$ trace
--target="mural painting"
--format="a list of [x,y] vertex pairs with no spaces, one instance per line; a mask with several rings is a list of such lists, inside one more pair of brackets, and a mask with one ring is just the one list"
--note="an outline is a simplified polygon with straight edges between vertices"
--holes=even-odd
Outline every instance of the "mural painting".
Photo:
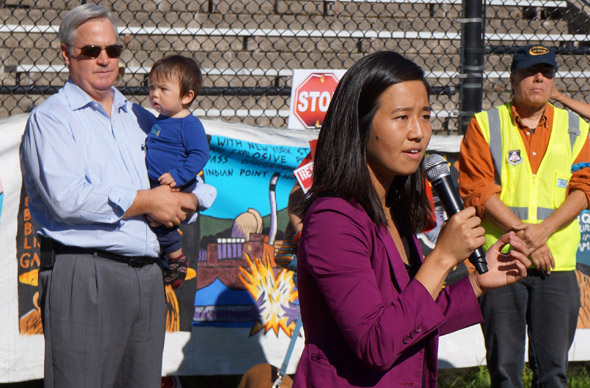
[[[195,223],[181,226],[183,249],[188,257],[190,265],[185,283],[176,290],[166,286],[167,309],[167,331],[171,334],[187,333],[196,342],[190,342],[182,349],[187,367],[182,371],[204,370],[214,374],[222,374],[242,367],[220,364],[219,360],[225,360],[229,348],[216,349],[225,338],[240,342],[241,352],[250,352],[255,348],[257,360],[269,357],[268,346],[283,349],[293,333],[299,315],[298,296],[294,273],[288,266],[294,258],[293,232],[288,224],[287,205],[289,194],[295,182],[293,172],[309,152],[306,141],[301,141],[302,146],[284,146],[244,140],[212,134],[209,139],[211,157],[202,174],[203,180],[217,188],[218,195],[212,207],[200,213]],[[20,335],[31,338],[42,333],[37,291],[39,260],[39,243],[34,234],[35,227],[30,217],[27,194],[18,186],[20,193],[18,210],[15,225],[18,292],[18,330]],[[590,329],[590,213],[584,211],[579,217],[582,236],[578,252],[577,277],[582,292],[582,305],[577,328]],[[423,250],[426,254],[432,249],[445,214],[435,197],[437,227],[418,236]],[[452,283],[472,270],[468,262],[457,267],[448,277],[447,284]],[[453,178],[457,179],[457,153],[442,153],[449,162]],[[204,352],[211,363],[190,364]],[[274,359],[281,359],[285,352],[275,350]],[[2,222],[6,221],[4,212]]]

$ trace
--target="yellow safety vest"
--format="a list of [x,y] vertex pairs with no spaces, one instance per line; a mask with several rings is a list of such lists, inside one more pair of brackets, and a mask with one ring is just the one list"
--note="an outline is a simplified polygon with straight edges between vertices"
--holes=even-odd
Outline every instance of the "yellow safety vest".
[[[547,149],[536,174],[532,173],[530,164],[522,138],[511,116],[510,102],[494,109],[476,114],[475,117],[485,139],[489,144],[494,166],[496,183],[501,186],[500,199],[507,206],[524,222],[535,224],[540,223],[564,202],[571,174],[571,168],[588,135],[588,124],[575,113],[554,107],[553,125]],[[576,269],[576,254],[580,239],[579,224],[577,218],[551,236],[546,243],[555,260],[555,271],[569,271]],[[484,250],[487,250],[504,232],[484,217],[481,224],[486,230]]]

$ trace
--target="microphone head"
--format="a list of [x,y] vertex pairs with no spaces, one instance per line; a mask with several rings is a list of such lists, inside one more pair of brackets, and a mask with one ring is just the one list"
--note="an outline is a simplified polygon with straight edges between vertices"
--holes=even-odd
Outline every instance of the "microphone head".
[[445,176],[450,175],[450,170],[447,162],[441,155],[435,154],[431,154],[425,158],[422,165],[425,173],[426,177],[431,184],[435,181]]

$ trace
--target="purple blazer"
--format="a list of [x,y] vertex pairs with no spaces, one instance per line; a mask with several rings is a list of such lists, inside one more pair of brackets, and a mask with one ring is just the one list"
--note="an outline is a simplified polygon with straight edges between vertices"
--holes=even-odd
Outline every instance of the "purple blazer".
[[[361,206],[343,199],[330,197],[315,200],[306,213],[302,235],[300,240],[297,272],[299,298],[305,336],[305,347],[300,359],[293,387],[297,388],[372,387],[422,387],[435,387],[437,382],[437,366],[438,336],[481,322],[480,309],[469,280],[465,278],[443,289],[435,302],[419,281],[411,280],[391,236],[386,227],[375,225]],[[423,258],[416,237],[412,248]]]

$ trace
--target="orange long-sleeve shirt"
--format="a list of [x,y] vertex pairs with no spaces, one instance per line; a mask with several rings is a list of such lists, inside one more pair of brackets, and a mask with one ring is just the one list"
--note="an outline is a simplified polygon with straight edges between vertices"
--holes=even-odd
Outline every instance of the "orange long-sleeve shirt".
[[[459,192],[466,206],[473,206],[479,216],[483,215],[484,205],[491,195],[501,193],[501,186],[495,184],[494,167],[490,149],[475,118],[472,118],[469,124],[461,144],[459,158]],[[511,114],[523,140],[533,174],[536,173],[547,149],[553,124],[554,110],[553,105],[547,104],[543,115],[534,131],[523,124],[512,102],[511,107]],[[584,192],[590,204],[590,168],[582,168],[573,173],[568,186],[568,193],[574,190],[580,190]],[[590,162],[590,144],[588,138],[574,163]]]

